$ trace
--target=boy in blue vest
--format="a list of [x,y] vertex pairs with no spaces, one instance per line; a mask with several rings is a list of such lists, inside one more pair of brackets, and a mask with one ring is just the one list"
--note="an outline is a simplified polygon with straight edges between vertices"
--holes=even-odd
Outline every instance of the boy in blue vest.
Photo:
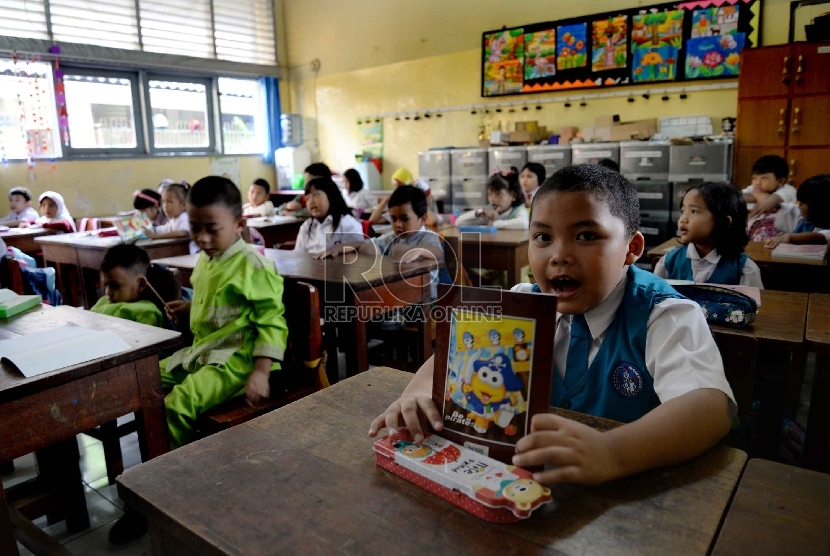
[[[551,405],[627,423],[605,434],[585,425],[553,414],[537,414],[531,422],[531,433],[520,440],[512,463],[519,466],[549,465],[545,471],[534,474],[535,480],[549,484],[563,482],[597,484],[638,472],[691,459],[715,444],[729,431],[731,415],[737,410],[733,395],[724,375],[721,358],[699,306],[676,293],[665,281],[632,266],[643,253],[644,239],[639,230],[639,205],[635,189],[619,174],[599,166],[580,165],[563,168],[546,181],[533,199],[528,257],[537,284],[519,284],[513,291],[558,295],[558,306]],[[423,439],[421,420],[439,431],[443,428],[440,414],[431,398],[434,362],[431,358],[418,372],[397,401],[371,423],[369,434],[374,437],[385,426],[389,435],[397,435],[397,427],[406,424],[417,443]]]

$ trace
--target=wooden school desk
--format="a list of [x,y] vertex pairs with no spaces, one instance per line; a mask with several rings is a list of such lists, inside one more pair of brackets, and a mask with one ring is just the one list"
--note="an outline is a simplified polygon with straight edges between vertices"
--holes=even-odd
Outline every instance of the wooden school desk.
[[826,473],[830,472],[830,294],[810,294],[805,337],[808,350],[816,353],[816,364],[811,395],[804,449],[804,466]]
[[508,288],[520,282],[522,268],[528,265],[528,240],[529,232],[525,230],[499,230],[493,233],[480,233],[462,232],[456,227],[441,229],[440,234],[446,238],[453,238],[461,243],[461,263],[466,269],[481,268],[506,271]]
[[[56,264],[59,284],[62,295],[69,299],[66,303],[74,305],[82,304],[89,309],[97,300],[97,284],[99,280],[100,265],[106,251],[110,248],[121,243],[119,237],[98,237],[96,232],[79,232],[71,234],[60,234],[36,239],[43,252],[44,262]],[[190,237],[140,241],[135,244],[147,251],[151,259],[189,254]],[[74,289],[71,285],[74,280],[78,280],[81,286],[83,297],[79,304],[74,298]]]
[[[494,526],[376,465],[368,432],[370,421],[395,400],[413,375],[388,368],[375,368],[242,425],[204,439],[125,472],[118,480],[121,497],[149,518],[153,555],[349,553],[353,554],[518,554],[655,553],[706,554],[747,459],[744,452],[719,446],[682,465],[640,474],[598,487],[555,487],[554,501],[521,523]],[[608,421],[566,412],[596,427],[615,426]]]
[[830,553],[830,504],[830,475],[760,459],[753,459],[747,464],[712,552],[716,555],[774,554],[823,555]]
[[[282,276],[312,284],[318,288],[323,315],[327,323],[333,322],[327,312],[339,308],[357,311],[381,312],[413,304],[424,304],[428,309],[431,300],[429,271],[436,268],[435,263],[424,259],[412,263],[395,264],[390,257],[349,256],[344,263],[344,258],[313,259],[307,253],[284,250],[266,249],[266,256],[275,261],[279,272]],[[345,349],[349,373],[362,372],[368,369],[368,351],[365,319],[349,317],[346,321],[340,317],[338,326],[345,334]],[[190,277],[198,259],[198,254],[153,260],[153,262],[179,269],[184,285],[190,285]],[[432,354],[429,320],[418,324],[418,365],[422,363]],[[336,370],[335,362],[330,357],[329,365]],[[429,310],[424,314],[429,318]]]
[[[155,457],[170,450],[158,362],[158,351],[175,347],[180,341],[179,333],[64,306],[55,308],[44,306],[0,322],[0,339],[8,339],[58,327],[72,322],[93,330],[112,331],[132,346],[129,351],[27,379],[4,364],[0,369],[0,462],[6,462],[67,439],[131,412],[136,412],[140,433],[145,437],[149,458]],[[0,485],[0,554],[18,554],[12,535],[7,505]],[[8,504],[15,500],[10,494]]]
[[0,238],[5,242],[8,247],[15,247],[28,254],[32,255],[41,251],[41,246],[35,242],[35,238],[40,237],[47,236],[55,234],[55,231],[41,228],[12,228],[5,232],[0,232]]
[[[830,291],[830,268],[827,263],[827,259],[817,261],[806,259],[781,259],[772,257],[772,249],[765,248],[763,242],[751,242],[745,247],[745,252],[760,268],[765,289],[810,293],[816,291]],[[677,238],[673,238],[647,252],[647,257],[651,260],[652,270],[660,258],[681,244]]]
[[270,248],[276,245],[290,241],[295,241],[300,228],[305,220],[291,216],[271,216],[273,217],[251,218],[247,218],[247,224],[249,228],[257,231],[263,237],[265,246]]

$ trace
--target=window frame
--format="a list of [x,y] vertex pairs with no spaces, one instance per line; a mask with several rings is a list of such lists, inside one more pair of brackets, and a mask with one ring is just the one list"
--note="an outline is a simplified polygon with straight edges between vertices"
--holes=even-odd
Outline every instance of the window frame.
[[[262,82],[261,78],[253,78],[222,76],[217,76],[215,80],[217,104],[218,122],[218,130],[221,141],[222,149],[222,154],[229,156],[242,156],[265,155],[268,148],[269,123],[268,121],[266,101],[266,92]],[[224,130],[222,127],[222,119],[223,113],[221,107],[221,93],[219,89],[219,79],[223,78],[244,81],[255,81],[260,91],[259,107],[261,123],[265,128],[259,138],[264,141],[259,152],[232,153],[228,153],[225,142]]]
[[[156,73],[146,72],[144,76],[144,121],[148,142],[147,146],[149,154],[158,156],[193,155],[215,155],[220,154],[220,144],[217,140],[217,129],[216,115],[219,107],[214,105],[218,99],[215,84],[216,78],[168,73]],[[210,126],[207,132],[209,143],[207,147],[195,149],[191,147],[155,147],[155,132],[152,120],[153,112],[150,90],[150,84],[152,80],[200,84],[205,87],[205,93],[207,113],[205,123]]]
[[136,147],[130,148],[116,148],[112,147],[100,148],[78,148],[72,147],[72,127],[69,128],[70,145],[64,145],[64,158],[109,157],[117,158],[138,156],[147,154],[148,150],[145,141],[147,135],[145,127],[146,123],[142,108],[141,95],[141,82],[139,72],[132,72],[124,70],[114,70],[73,66],[61,66],[65,75],[75,75],[112,78],[124,78],[130,80],[133,106],[133,115],[136,137]]

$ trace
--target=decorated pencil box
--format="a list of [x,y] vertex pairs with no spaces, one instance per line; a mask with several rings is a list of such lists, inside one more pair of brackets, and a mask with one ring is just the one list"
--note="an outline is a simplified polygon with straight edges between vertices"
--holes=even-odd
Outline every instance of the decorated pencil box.
[[427,434],[425,439],[419,446],[414,443],[408,429],[401,428],[395,441],[385,436],[374,443],[375,458],[377,464],[486,521],[497,523],[509,523],[528,518],[535,509],[552,501],[551,490],[532,480],[531,472],[498,461],[435,435]]

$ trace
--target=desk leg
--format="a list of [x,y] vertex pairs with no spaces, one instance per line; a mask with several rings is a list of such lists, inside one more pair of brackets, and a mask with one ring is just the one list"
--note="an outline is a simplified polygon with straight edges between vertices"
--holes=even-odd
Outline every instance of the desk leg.
[[13,556],[18,556],[19,553],[14,535],[13,528],[8,509],[8,505],[6,499],[2,483],[0,483],[0,554],[7,554]]
[[433,324],[431,318],[431,289],[430,274],[422,275],[423,284],[422,293],[422,302],[423,312],[425,319],[418,323],[418,351],[416,361],[417,366],[419,369],[432,354],[432,336]]
[[804,458],[803,463],[806,468],[826,473],[830,472],[830,354],[817,354],[815,372],[812,388],[804,447]]
[[144,435],[147,448],[147,456],[151,459],[168,452],[170,448],[165,408],[158,361],[158,357],[156,355],[135,361],[135,369],[141,403],[141,410],[136,413],[139,433]]
[[806,351],[803,345],[793,351],[787,386],[786,409],[794,415],[796,414],[798,407],[806,362]]
[[81,280],[82,293],[83,297],[84,307],[88,309],[94,305],[97,300],[97,283],[99,279],[99,274],[97,270],[85,268],[79,268]]
[[79,462],[80,456],[76,437],[69,438],[35,452],[39,475],[42,477],[49,491],[57,493],[58,501],[58,509],[47,514],[47,523],[53,524],[62,519],[66,520],[67,529],[71,534],[87,529],[90,525]]
[[344,328],[347,337],[345,342],[347,362],[347,376],[351,377],[368,370],[368,358],[367,339],[366,322],[356,318],[352,323],[347,324]]
[[759,353],[756,370],[756,392],[755,397],[760,403],[760,412],[758,418],[756,447],[754,447],[752,457],[759,457],[779,462],[779,448],[785,403],[787,383],[794,354],[790,352],[767,349],[762,349],[759,345]]

